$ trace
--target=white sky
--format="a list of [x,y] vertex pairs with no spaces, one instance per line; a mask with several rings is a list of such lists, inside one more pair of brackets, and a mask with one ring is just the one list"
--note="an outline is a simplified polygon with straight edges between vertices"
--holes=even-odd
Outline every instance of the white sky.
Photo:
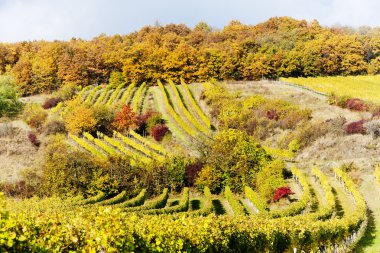
[[213,27],[222,28],[232,19],[236,19],[246,24],[256,24],[275,16],[289,16],[299,19],[305,19],[309,21],[313,19],[319,20],[322,25],[348,25],[356,27],[364,25],[375,26],[380,26],[380,0],[374,0],[144,0],[27,0],[0,0],[0,41],[7,42],[44,39],[49,40],[67,40],[73,37],[89,39],[102,33],[109,35],[118,34],[125,34],[137,30],[146,25],[153,25],[157,20],[160,24],[175,23],[183,23],[191,27],[201,21],[205,21]]

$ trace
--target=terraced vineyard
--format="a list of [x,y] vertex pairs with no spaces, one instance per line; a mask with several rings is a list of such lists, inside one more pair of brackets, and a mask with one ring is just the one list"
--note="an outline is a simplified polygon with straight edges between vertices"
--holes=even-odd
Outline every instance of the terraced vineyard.
[[[219,194],[212,194],[213,189],[206,186],[196,188],[188,182],[179,187],[165,176],[154,178],[154,173],[148,175],[148,182],[157,187],[153,190],[149,184],[142,187],[137,177],[129,179],[134,187],[118,187],[116,191],[93,191],[86,194],[87,198],[76,197],[15,200],[3,199],[4,208],[0,210],[2,226],[6,240],[0,241],[0,246],[19,251],[38,251],[67,252],[72,251],[95,252],[284,252],[350,252],[354,250],[365,233],[368,221],[367,204],[350,176],[340,168],[324,172],[316,168],[303,170],[293,167],[288,172],[289,178],[281,174],[281,179],[295,190],[293,195],[278,202],[268,202],[268,197],[263,197],[257,189],[244,184],[240,193],[234,191],[234,184],[224,184]],[[157,86],[137,85],[133,83],[128,85],[85,87],[77,94],[89,108],[107,107],[117,111],[128,103],[132,112],[140,115],[150,109],[161,113],[173,136],[175,142],[163,143],[130,129],[124,132],[112,131],[107,133],[84,131],[80,134],[68,134],[67,142],[73,147],[90,153],[98,161],[106,162],[119,155],[129,157],[128,165],[148,173],[153,164],[163,164],[179,151],[173,143],[178,142],[187,152],[191,158],[198,158],[199,154],[191,152],[193,142],[206,142],[214,137],[215,129],[191,86],[184,83],[177,85],[170,81],[165,85],[158,80]],[[243,156],[233,158],[251,161],[250,152],[268,157],[269,162],[291,159],[295,156],[293,149],[276,149],[255,144],[251,146],[242,146]],[[66,108],[63,101],[51,114],[65,113]],[[254,97],[252,105],[246,106],[251,110],[261,101]],[[233,131],[225,138],[229,141],[236,142]],[[225,156],[230,152],[234,154],[235,150],[228,150]],[[178,173],[168,170],[164,173]],[[204,87],[213,87],[212,83]],[[225,157],[216,157],[219,161]]]
[[327,94],[334,93],[339,96],[347,96],[356,98],[360,98],[364,100],[373,102],[379,105],[380,101],[380,96],[378,91],[380,87],[380,78],[379,74],[374,76],[350,76],[342,77],[344,76],[330,77],[319,77],[311,78],[313,77],[303,78],[282,78],[279,80],[286,82],[295,84],[300,85],[313,90]]
[[[158,87],[149,87],[144,83],[137,87],[134,83],[128,85],[122,84],[117,87],[107,86],[105,88],[100,86],[93,87],[89,86],[82,89],[77,95],[83,98],[85,102],[94,106],[102,106],[115,107],[125,104],[129,104],[134,112],[141,113],[144,107],[145,96],[149,93],[154,94],[155,105],[152,109],[162,113],[169,126],[171,131],[180,144],[188,149],[190,147],[189,143],[201,138],[210,138],[213,133],[211,129],[211,122],[198,104],[188,85],[184,83],[177,87],[171,80],[168,85],[164,85],[158,80]],[[96,139],[88,133],[84,134],[85,139],[70,135],[70,139],[76,143],[75,145],[84,149],[99,157],[107,157],[108,155],[123,154],[131,157],[134,162],[139,161],[146,162],[151,159],[162,161],[164,157],[168,152],[160,144],[139,135],[131,129],[130,134],[126,135],[114,132],[113,138],[98,132]],[[186,94],[186,98],[180,91],[182,87]],[[164,99],[164,105],[157,100]]]
[[[77,197],[64,200],[52,199],[39,200],[36,204],[34,199],[16,202],[8,201],[11,217],[16,214],[26,215],[21,217],[33,217],[41,213],[50,212],[49,218],[38,220],[39,231],[32,228],[33,224],[21,219],[24,229],[10,228],[9,233],[15,233],[16,237],[34,242],[27,247],[47,247],[54,251],[64,247],[69,247],[86,251],[97,251],[102,248],[112,251],[125,251],[129,249],[155,251],[163,249],[167,252],[186,251],[206,252],[211,250],[226,251],[232,247],[235,251],[264,252],[268,251],[281,252],[299,251],[314,252],[346,252],[353,249],[364,232],[367,222],[366,205],[362,196],[348,175],[339,169],[334,170],[335,176],[329,177],[314,167],[310,176],[306,175],[293,167],[293,180],[299,184],[303,190],[302,194],[284,210],[272,211],[251,188],[246,188],[245,195],[236,195],[227,187],[224,191],[224,197],[211,194],[208,188],[204,188],[203,195],[184,187],[181,195],[171,195],[166,187],[160,196],[147,200],[147,193],[144,188],[136,196],[129,198],[125,190],[114,196],[107,196],[101,192],[92,198],[82,199]],[[338,202],[348,202],[352,205],[350,209],[340,209]],[[36,233],[49,233],[50,237],[43,240],[38,238]],[[320,188],[321,195],[313,194],[311,185]],[[69,227],[63,226],[76,215],[76,219]],[[70,235],[55,242],[57,236],[66,233]],[[20,240],[15,240],[19,245],[19,249],[26,247]],[[333,193],[338,191],[343,193],[337,198]],[[90,223],[92,230],[85,229]],[[332,188],[332,182],[337,186]],[[61,225],[56,227],[58,221]]]

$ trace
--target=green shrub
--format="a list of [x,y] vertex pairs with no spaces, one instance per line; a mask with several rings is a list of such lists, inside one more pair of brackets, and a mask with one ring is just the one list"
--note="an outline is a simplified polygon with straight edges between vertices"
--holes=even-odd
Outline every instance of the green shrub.
[[246,133],[238,130],[228,129],[218,133],[211,144],[205,160],[206,165],[200,173],[196,183],[198,187],[208,186],[212,192],[220,192],[225,186],[229,185],[234,192],[242,192],[244,186],[248,185],[253,186],[255,183],[257,173],[272,159],[261,146],[250,136]]
[[16,86],[15,81],[12,77],[8,76],[0,76],[0,117],[7,116],[14,116],[21,110],[22,104],[22,103],[18,101],[18,95]]

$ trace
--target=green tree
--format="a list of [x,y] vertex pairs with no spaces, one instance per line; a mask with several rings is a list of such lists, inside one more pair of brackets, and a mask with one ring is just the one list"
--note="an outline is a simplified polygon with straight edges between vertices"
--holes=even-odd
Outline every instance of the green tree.
[[[250,136],[246,133],[235,129],[227,129],[217,134],[212,143],[206,158],[206,168],[208,173],[201,173],[197,181],[197,185],[200,187],[207,186],[214,192],[220,192],[225,186],[229,185],[234,192],[241,192],[244,188],[244,186],[254,186],[255,184],[257,173],[272,159],[259,144]],[[213,182],[211,185],[206,182]]]
[[21,108],[21,102],[18,101],[18,96],[16,88],[15,80],[12,77],[8,76],[0,76],[0,117],[5,116],[12,116],[18,113]]

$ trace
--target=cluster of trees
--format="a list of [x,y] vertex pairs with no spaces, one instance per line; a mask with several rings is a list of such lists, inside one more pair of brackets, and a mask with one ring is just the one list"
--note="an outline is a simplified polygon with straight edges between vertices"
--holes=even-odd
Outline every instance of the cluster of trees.
[[107,83],[112,72],[121,73],[113,77],[123,78],[127,82],[154,82],[158,79],[172,78],[176,82],[182,76],[187,82],[213,79],[222,80],[246,80],[295,76],[338,75],[346,75],[368,73],[374,74],[380,72],[380,28],[363,28],[356,30],[344,27],[325,28],[316,21],[308,22],[287,17],[280,17],[252,26],[233,21],[221,30],[215,30],[205,23],[200,23],[192,29],[183,25],[147,26],[136,32],[126,35],[105,36],[101,35],[89,41],[77,39],[50,42],[42,41],[24,42],[9,44],[0,44],[0,73],[10,73],[16,78],[17,84],[24,95],[54,90],[66,82],[72,82],[82,86],[99,83]]

